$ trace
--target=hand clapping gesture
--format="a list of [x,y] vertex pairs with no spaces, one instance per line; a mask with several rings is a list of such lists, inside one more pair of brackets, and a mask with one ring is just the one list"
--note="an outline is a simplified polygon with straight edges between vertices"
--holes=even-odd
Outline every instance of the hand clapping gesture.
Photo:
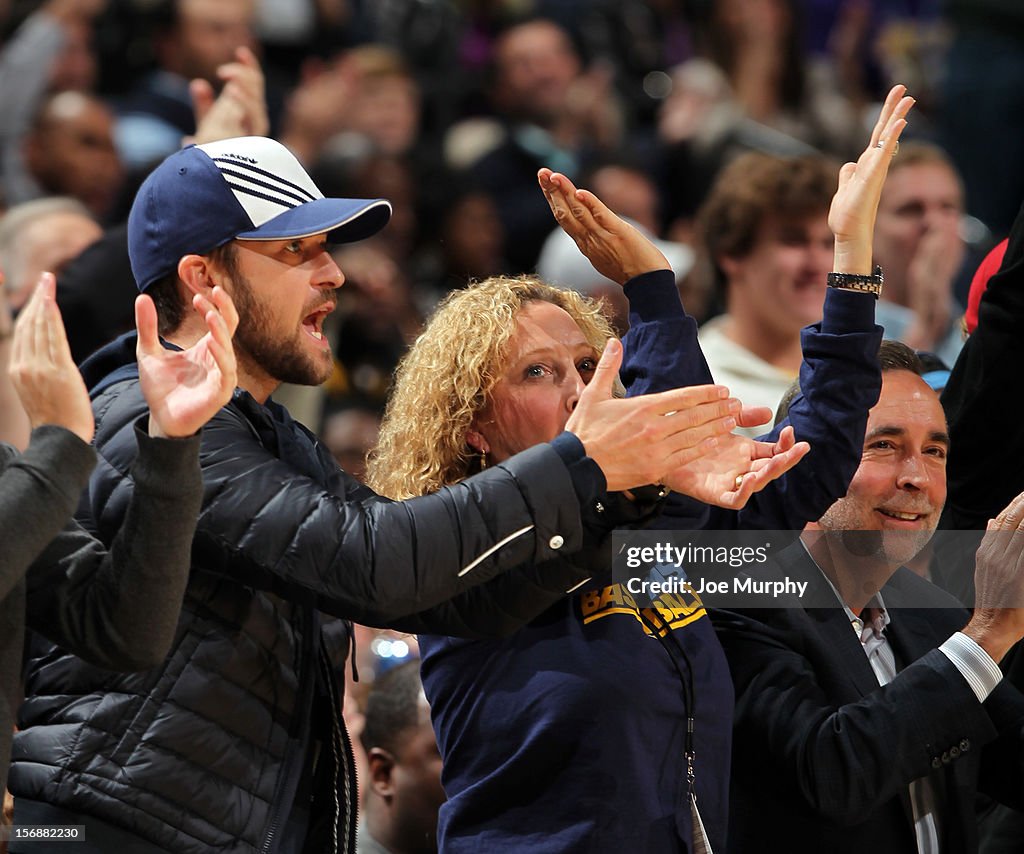
[[94,430],[94,421],[89,396],[84,382],[73,361],[55,296],[56,282],[53,273],[43,273],[32,296],[20,314],[15,325],[10,366],[10,376],[33,429],[46,424],[58,425],[74,433],[87,443],[91,441]]
[[838,189],[832,201],[827,221],[835,237],[835,258],[834,271],[864,275],[872,274],[872,247],[874,228],[881,192],[891,161],[897,150],[899,138],[907,124],[906,116],[915,102],[913,98],[905,96],[906,88],[899,84],[890,90],[872,133],[869,144],[856,163],[846,163],[840,171]]
[[[742,509],[752,495],[795,466],[811,448],[807,442],[796,442],[793,428],[786,426],[775,443],[758,441],[736,434],[723,435],[702,456],[679,468],[665,479],[665,484],[675,491],[697,498],[705,503],[733,510]],[[756,426],[767,420],[771,415],[754,415],[763,408],[749,407],[743,410],[739,419],[739,426]]]
[[158,338],[156,309],[151,297],[140,295],[136,300],[135,309],[138,338],[137,353],[141,389],[150,408],[149,433],[154,436],[181,437],[195,433],[230,399],[237,382],[237,367],[231,339],[238,324],[237,312],[229,295],[219,286],[212,291],[212,301],[199,294],[194,296],[193,305],[204,318],[209,331],[191,347],[182,351],[165,349]]
[[986,532],[977,553],[975,578],[976,596],[972,618],[963,632],[981,645],[996,662],[1000,661],[1007,651],[1024,636],[1024,492],[1013,499],[986,527]]
[[217,96],[210,83],[202,78],[191,80],[190,87],[196,123],[196,135],[184,141],[202,144],[238,136],[264,136],[270,131],[266,104],[264,75],[257,59],[249,48],[240,45],[235,52],[235,61],[218,66],[217,73],[224,86]]
[[[237,381],[236,364],[231,338],[239,320],[231,299],[221,288],[214,288],[213,302],[199,295],[194,298],[195,308],[203,314],[210,331],[193,346],[185,351],[166,350],[158,339],[156,309],[150,297],[142,295],[136,300],[136,321],[139,333],[137,351],[141,387],[150,409],[149,433],[154,436],[172,438],[193,435],[230,399]],[[94,420],[87,388],[71,356],[61,316],[55,300],[56,281],[52,273],[43,273],[32,297],[19,316],[14,333],[10,374],[33,428],[49,423],[64,427],[89,443],[94,435]]]
[[[707,503],[731,509],[743,508],[750,496],[796,465],[811,448],[806,442],[796,442],[792,428],[786,428],[776,443],[757,442],[746,437],[720,430],[691,451],[688,458],[659,477],[669,488]],[[637,229],[616,215],[592,192],[577,189],[567,177],[542,168],[537,178],[557,222],[570,236],[599,273],[621,284],[642,273],[671,268],[663,253]],[[771,412],[764,408],[743,408],[734,415],[738,426],[756,426],[770,419]]]
[[622,285],[632,278],[643,273],[671,268],[663,253],[633,226],[619,217],[602,203],[599,198],[589,191],[577,189],[565,175],[544,168],[538,171],[538,181],[556,220],[600,274]]

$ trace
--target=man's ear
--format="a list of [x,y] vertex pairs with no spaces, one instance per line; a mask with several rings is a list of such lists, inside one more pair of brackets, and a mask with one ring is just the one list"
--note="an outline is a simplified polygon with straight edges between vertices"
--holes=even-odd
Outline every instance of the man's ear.
[[207,297],[217,283],[213,279],[211,266],[208,259],[200,255],[190,254],[182,257],[179,261],[177,271],[179,279],[184,282],[191,294],[202,294]]
[[394,756],[388,751],[379,747],[373,747],[368,753],[369,777],[371,790],[383,799],[388,800],[393,797],[394,789],[392,778],[392,773],[396,762]]
[[722,254],[716,257],[717,265],[727,278],[731,280],[738,275],[744,259],[732,255]]

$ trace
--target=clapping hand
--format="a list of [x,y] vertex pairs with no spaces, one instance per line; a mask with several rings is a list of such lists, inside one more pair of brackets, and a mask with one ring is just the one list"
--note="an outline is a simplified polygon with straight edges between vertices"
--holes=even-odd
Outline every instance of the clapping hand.
[[[751,496],[796,465],[810,449],[808,442],[796,442],[793,427],[786,426],[775,443],[757,441],[735,433],[717,437],[715,445],[699,457],[678,468],[665,479],[665,485],[677,492],[690,496],[706,503],[734,510],[743,508]],[[738,420],[741,426],[757,426],[770,417],[770,411],[763,407],[743,409]]]
[[616,398],[612,390],[622,359],[622,344],[615,339],[609,339],[591,381],[583,391],[565,427],[579,438],[588,454],[602,470],[609,491],[622,491],[665,480],[667,471],[676,471],[708,452],[737,425],[741,409],[740,402],[729,398],[725,387],[710,385],[689,387],[627,398]]
[[31,298],[20,314],[15,325],[10,368],[10,375],[33,429],[44,424],[52,424],[64,427],[77,435],[85,442],[90,442],[94,432],[94,419],[86,386],[72,358],[61,316],[56,301],[56,282],[53,273],[43,272]]
[[136,299],[135,309],[138,338],[137,353],[141,389],[150,408],[149,433],[155,436],[182,437],[194,434],[222,407],[228,402],[237,383],[236,361],[231,339],[238,324],[238,315],[230,296],[219,286],[213,289],[210,300],[199,293],[193,297],[193,306],[204,318],[209,331],[190,348],[181,351],[165,349],[158,338],[156,309],[151,297],[142,294]]
[[239,136],[265,136],[269,131],[269,121],[266,104],[264,76],[258,61],[250,49],[244,46],[236,48],[235,61],[218,66],[217,75],[225,83],[219,95],[215,97],[213,88],[207,80],[198,77],[189,83],[196,122],[196,134],[185,141],[201,144]]
[[565,175],[543,168],[538,171],[538,182],[557,222],[574,241],[598,273],[622,285],[635,276],[651,271],[672,269],[661,251],[637,229],[610,210],[599,198],[589,191],[577,189]]
[[872,133],[869,144],[856,163],[846,163],[840,171],[838,189],[832,201],[827,221],[836,239],[834,271],[863,275],[871,274],[872,243],[876,216],[881,192],[892,158],[896,152],[899,138],[907,124],[906,116],[916,101],[905,95],[906,88],[899,84],[890,90]]
[[994,660],[999,661],[1008,650],[1024,636],[1024,492],[1015,498],[987,525],[985,535],[977,552],[975,577],[976,597],[973,617],[963,631],[983,647]]

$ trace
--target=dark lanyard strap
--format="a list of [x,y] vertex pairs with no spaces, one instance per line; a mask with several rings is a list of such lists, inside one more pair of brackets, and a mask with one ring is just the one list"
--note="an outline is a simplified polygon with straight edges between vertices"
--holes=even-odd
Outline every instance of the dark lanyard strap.
[[[691,659],[670,628],[667,622],[657,625],[644,614],[638,607],[637,612],[642,623],[662,645],[679,677],[682,688],[686,717],[686,729],[684,739],[684,757],[686,761],[687,786],[690,794],[694,792],[695,774],[694,764],[695,760],[694,738],[695,720],[695,694],[693,682],[693,667]],[[679,666],[679,656],[686,663],[686,672]],[[677,654],[673,654],[673,646]]]

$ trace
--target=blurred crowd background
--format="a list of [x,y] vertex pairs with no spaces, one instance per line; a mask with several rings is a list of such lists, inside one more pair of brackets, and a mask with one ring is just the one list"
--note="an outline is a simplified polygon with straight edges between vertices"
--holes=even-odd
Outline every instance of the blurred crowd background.
[[[337,250],[347,281],[329,330],[338,368],[324,389],[283,391],[295,415],[321,434],[345,469],[360,477],[366,450],[373,444],[392,369],[437,301],[450,290],[493,274],[537,272],[550,281],[606,298],[613,312],[622,291],[599,278],[555,227],[535,177],[540,165],[561,171],[662,241],[689,312],[703,323],[728,308],[709,253],[703,206],[722,169],[747,152],[837,164],[858,155],[887,88],[902,81],[918,101],[905,141],[925,142],[923,190],[879,213],[879,229],[888,221],[894,301],[924,316],[913,330],[915,348],[936,351],[960,321],[973,268],[1007,232],[1024,195],[1024,6],[1012,0],[50,0],[0,0],[0,202],[0,262],[8,303],[16,312],[42,268],[59,272],[59,295],[77,360],[132,323],[132,286],[122,227],[135,190],[150,168],[195,132],[195,79],[220,87],[218,68],[235,60],[239,46],[251,47],[264,70],[270,134],[293,150],[327,196],[388,197],[395,215],[381,236]],[[361,648],[381,663],[406,659],[412,645],[368,636]],[[715,221],[724,232],[737,205],[726,205]],[[921,274],[900,273],[916,257]]]
[[[963,189],[956,232],[973,264],[1008,230],[1024,189],[1024,6],[1012,0],[421,0],[8,0],[0,3],[3,203],[7,208],[48,195],[71,196],[85,205],[74,228],[62,225],[61,256],[74,257],[99,231],[123,221],[137,185],[150,167],[195,131],[189,81],[198,78],[219,86],[217,71],[244,44],[254,49],[264,68],[271,134],[293,149],[327,195],[388,197],[395,205],[395,219],[380,239],[344,249],[340,260],[348,280],[335,337],[339,368],[322,415],[355,405],[357,412],[331,425],[341,450],[383,400],[393,364],[439,296],[473,278],[537,270],[548,279],[600,295],[605,290],[584,261],[548,238],[554,224],[533,179],[538,165],[551,166],[598,193],[613,209],[674,244],[673,262],[690,312],[703,321],[724,309],[695,232],[696,215],[721,167],[746,150],[793,157],[817,152],[840,161],[856,156],[881,95],[898,80],[919,100],[908,136],[937,144],[951,157]],[[950,297],[963,306],[971,266],[965,260]],[[15,275],[0,233],[0,256],[10,292]]]

